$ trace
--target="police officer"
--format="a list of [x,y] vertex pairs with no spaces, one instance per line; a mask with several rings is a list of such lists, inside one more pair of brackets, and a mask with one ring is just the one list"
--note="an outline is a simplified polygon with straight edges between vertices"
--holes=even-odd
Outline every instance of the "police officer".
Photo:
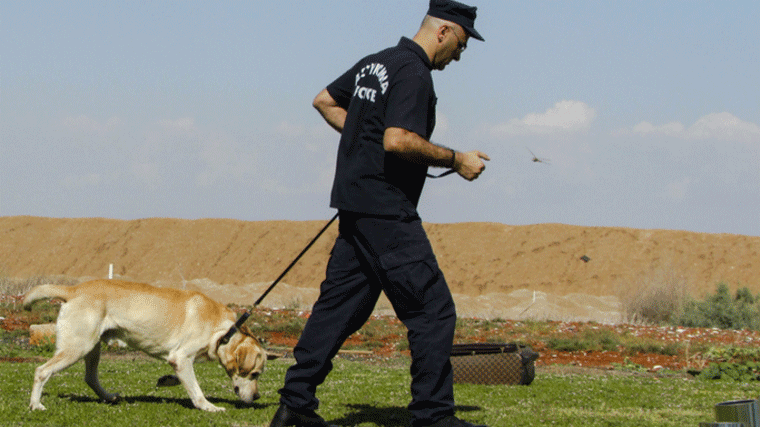
[[270,426],[327,426],[326,421],[315,412],[319,402],[314,393],[333,367],[331,361],[348,337],[361,328],[371,314],[381,292],[385,293],[399,318],[407,327],[411,358],[411,402],[408,407],[414,427],[474,427],[455,417],[452,371],[449,359],[454,335],[456,312],[450,291],[437,262],[417,211],[417,206],[429,166],[451,168],[468,181],[474,180],[483,172],[488,156],[478,151],[458,152],[429,142],[435,123],[436,97],[430,70],[442,70],[452,61],[458,61],[470,38],[484,41],[474,27],[477,9],[452,0],[431,0],[429,9],[414,39],[402,37],[398,45],[365,57],[317,95],[313,104],[329,125],[341,133],[335,177],[331,195],[331,206],[339,210],[339,235],[334,245],[320,293],[294,352],[296,363],[287,371],[280,399],[281,404]]

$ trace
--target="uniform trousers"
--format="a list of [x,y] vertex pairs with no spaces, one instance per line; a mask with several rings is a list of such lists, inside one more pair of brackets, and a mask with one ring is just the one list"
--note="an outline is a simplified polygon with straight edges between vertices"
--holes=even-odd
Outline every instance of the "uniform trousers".
[[397,316],[406,327],[412,361],[410,367],[412,400],[408,407],[412,417],[412,425],[424,425],[454,413],[453,380],[450,356],[455,331],[456,315],[455,307],[449,288],[439,267],[429,241],[418,216],[400,218],[372,217],[340,211],[339,232],[326,271],[326,278],[321,285],[320,294],[294,351],[296,362],[286,373],[284,386],[280,391],[282,403],[294,409],[317,409],[319,402],[315,395],[317,386],[323,383],[332,368],[332,359],[349,336],[360,329],[372,313],[381,292],[385,293]]

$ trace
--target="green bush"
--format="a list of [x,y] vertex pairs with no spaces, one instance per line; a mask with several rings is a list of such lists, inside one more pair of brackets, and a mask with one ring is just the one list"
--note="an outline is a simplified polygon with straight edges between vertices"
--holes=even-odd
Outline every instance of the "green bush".
[[714,362],[720,362],[743,363],[760,361],[760,349],[755,347],[721,346],[717,347],[711,347],[706,351],[704,352],[703,359]]
[[760,307],[758,303],[758,298],[753,296],[748,288],[744,287],[738,290],[733,298],[726,283],[718,283],[715,295],[709,295],[702,301],[688,300],[679,316],[672,318],[671,323],[688,327],[715,327],[723,329],[745,329],[760,330]]
[[718,379],[722,380],[744,382],[760,380],[760,363],[755,362],[735,363],[723,362],[721,363],[715,363],[710,365],[699,374],[699,379],[714,380]]

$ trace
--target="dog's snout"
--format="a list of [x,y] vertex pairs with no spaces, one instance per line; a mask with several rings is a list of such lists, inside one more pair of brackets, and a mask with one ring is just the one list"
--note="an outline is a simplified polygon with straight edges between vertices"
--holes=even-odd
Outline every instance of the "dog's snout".
[[235,376],[231,389],[234,390],[235,394],[245,403],[249,404],[258,399],[259,399],[260,395],[257,381],[249,381],[247,378]]

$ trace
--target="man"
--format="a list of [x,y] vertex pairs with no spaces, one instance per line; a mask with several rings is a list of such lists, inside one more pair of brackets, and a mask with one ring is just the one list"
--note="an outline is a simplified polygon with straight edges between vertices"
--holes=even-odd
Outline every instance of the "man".
[[476,179],[484,169],[488,156],[478,151],[463,153],[429,143],[434,128],[436,99],[431,74],[432,69],[442,70],[452,61],[458,61],[470,37],[483,41],[474,27],[476,8],[448,0],[431,0],[429,10],[413,40],[403,37],[398,45],[366,57],[318,94],[313,104],[329,125],[341,133],[336,171],[330,205],[339,210],[340,220],[339,232],[316,303],[294,351],[296,362],[287,372],[278,410],[270,426],[328,426],[315,411],[319,402],[315,395],[317,386],[322,383],[332,368],[331,360],[349,336],[361,328],[371,314],[381,292],[385,293],[399,318],[407,328],[411,355],[412,401],[409,405],[413,427],[477,427],[455,417],[450,353],[453,342],[456,317],[454,302],[417,213],[417,206],[429,166],[450,168],[469,181]]

